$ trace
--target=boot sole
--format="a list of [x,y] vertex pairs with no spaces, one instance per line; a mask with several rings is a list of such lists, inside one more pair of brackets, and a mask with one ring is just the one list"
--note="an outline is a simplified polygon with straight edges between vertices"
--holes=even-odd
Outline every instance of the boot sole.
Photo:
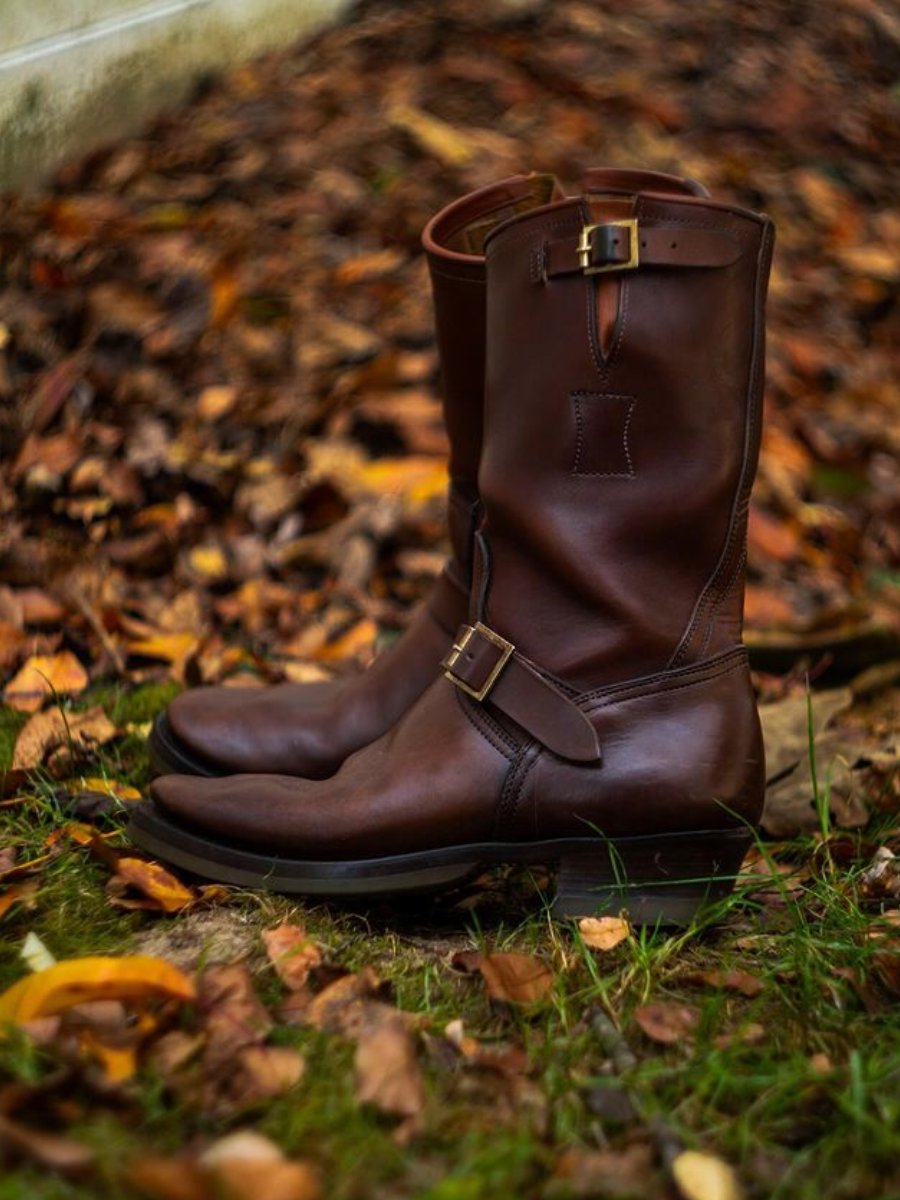
[[159,714],[154,721],[148,740],[148,745],[151,767],[156,775],[171,774],[187,774],[211,778],[219,777],[226,773],[221,769],[197,756],[181,743],[173,731],[164,714]]
[[174,823],[145,801],[133,811],[127,834],[141,849],[197,876],[240,887],[323,897],[375,897],[438,890],[463,882],[483,868],[499,864],[558,865],[557,891],[551,913],[558,919],[626,912],[635,925],[685,925],[706,905],[730,894],[745,854],[753,841],[750,829],[717,830],[611,839],[591,838],[556,839],[527,843],[476,843],[376,858],[341,861],[301,860],[270,856],[208,840]]

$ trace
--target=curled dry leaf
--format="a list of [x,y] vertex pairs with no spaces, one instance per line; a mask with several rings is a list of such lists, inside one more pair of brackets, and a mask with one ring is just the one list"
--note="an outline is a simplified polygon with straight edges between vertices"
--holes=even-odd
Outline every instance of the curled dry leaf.
[[638,1007],[634,1013],[634,1019],[645,1034],[652,1040],[662,1044],[676,1044],[691,1036],[697,1027],[698,1021],[697,1011],[689,1006],[667,1002],[654,1002]]
[[743,1193],[733,1168],[719,1158],[696,1151],[686,1150],[677,1155],[670,1166],[672,1174],[683,1200],[741,1200]]
[[3,695],[4,704],[20,711],[32,713],[41,708],[47,698],[53,695],[68,695],[80,693],[88,685],[88,674],[76,656],[69,649],[49,656],[38,655],[29,659],[18,673],[8,684]]
[[513,952],[501,952],[486,954],[478,952],[462,952],[454,955],[452,962],[455,967],[467,973],[480,972],[484,980],[489,996],[494,1000],[519,1005],[528,1005],[541,1001],[554,986],[554,975],[548,966],[536,956]]
[[49,762],[51,769],[60,770],[70,751],[76,753],[91,750],[112,740],[117,734],[117,729],[98,705],[83,712],[64,712],[58,708],[35,714],[23,727],[18,736],[12,763],[12,772],[32,770]]
[[607,951],[614,948],[630,936],[630,926],[628,921],[623,918],[609,916],[607,917],[584,917],[579,922],[579,930],[585,945],[594,950]]
[[[111,904],[120,908],[154,910],[169,913],[182,912],[196,904],[199,898],[198,891],[185,885],[159,864],[132,857],[123,857],[118,859],[115,866],[116,874],[108,881],[107,892]],[[138,896],[129,895],[129,891],[137,892]]]
[[144,1002],[155,1000],[193,1001],[196,997],[194,985],[184,973],[163,960],[145,956],[113,957],[96,956],[65,961],[20,980],[0,996],[0,1024],[21,1023],[61,1012],[74,1005],[93,1000],[114,1000]]
[[286,986],[293,991],[302,989],[307,983],[310,972],[320,965],[322,960],[320,950],[309,940],[303,927],[283,923],[277,927],[262,932],[262,936],[268,957],[273,967]]

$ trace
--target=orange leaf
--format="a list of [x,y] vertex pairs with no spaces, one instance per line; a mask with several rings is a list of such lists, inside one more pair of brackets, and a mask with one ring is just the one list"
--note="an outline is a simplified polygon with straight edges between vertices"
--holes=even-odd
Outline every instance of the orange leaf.
[[[195,893],[159,864],[134,857],[123,857],[118,860],[115,878],[141,893],[166,913],[179,912],[194,904],[197,898]],[[123,907],[143,906],[143,902],[113,897],[110,903]]]
[[64,961],[20,980],[0,996],[0,1024],[23,1023],[37,1018],[55,1015],[74,1005],[96,1000],[141,1001],[155,999],[193,1001],[196,995],[194,985],[184,973],[164,960],[145,956],[113,957],[96,956]]
[[32,906],[39,887],[37,881],[27,881],[10,887],[0,898],[0,921],[16,903],[22,903],[28,906]]
[[318,948],[308,939],[304,928],[284,923],[270,930],[263,931],[262,936],[270,962],[281,979],[292,990],[297,990],[305,986],[311,970],[320,965],[321,955]]
[[461,953],[454,956],[454,965],[465,971],[480,971],[490,997],[503,1002],[527,1005],[542,999],[552,988],[554,981],[553,973],[541,960],[532,955],[511,952],[486,954],[476,952],[471,954]]
[[36,712],[48,697],[54,694],[75,694],[81,692],[88,684],[88,675],[81,663],[71,651],[65,650],[54,655],[48,656],[37,655],[30,658],[7,686],[3,694],[4,702],[9,706],[23,712]]
[[610,950],[629,937],[630,927],[628,921],[622,918],[609,916],[597,918],[587,917],[580,920],[579,929],[585,945],[592,949],[604,951]]

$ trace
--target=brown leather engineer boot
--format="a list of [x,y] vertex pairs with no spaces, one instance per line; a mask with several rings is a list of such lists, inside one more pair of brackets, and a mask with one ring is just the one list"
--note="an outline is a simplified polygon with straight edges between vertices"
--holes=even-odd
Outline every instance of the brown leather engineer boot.
[[277,685],[266,689],[203,687],[180,694],[157,720],[149,739],[154,768],[210,776],[241,772],[268,771],[319,779],[333,774],[348,755],[382,735],[432,682],[457,627],[467,615],[483,418],[484,362],[484,240],[488,230],[516,212],[543,204],[562,195],[555,180],[548,175],[516,176],[466,196],[440,211],[424,230],[423,243],[430,269],[443,388],[443,410],[450,443],[449,519],[452,554],[428,598],[402,636],[362,674],[318,683]]
[[148,851],[199,874],[238,884],[311,894],[374,895],[450,884],[484,863],[559,863],[556,914],[572,916],[625,907],[637,922],[687,921],[706,897],[729,890],[763,805],[763,746],[741,633],[747,505],[759,449],[764,351],[764,303],[773,240],[771,223],[763,216],[698,197],[640,191],[624,196],[596,191],[506,220],[487,239],[487,360],[484,440],[478,480],[484,515],[478,532],[470,617],[444,661],[444,671],[386,734],[349,757],[334,776],[320,783],[277,775],[244,775],[213,781],[181,776],[159,778],[131,820],[131,836]]

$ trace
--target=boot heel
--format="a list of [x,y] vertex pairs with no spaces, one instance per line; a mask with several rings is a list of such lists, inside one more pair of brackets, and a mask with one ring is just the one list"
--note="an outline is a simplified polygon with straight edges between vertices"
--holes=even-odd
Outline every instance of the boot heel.
[[556,896],[552,912],[559,919],[624,912],[635,925],[686,925],[705,904],[719,900],[730,893],[744,857],[753,840],[749,829],[726,831],[704,831],[599,841],[563,856],[560,861]]

